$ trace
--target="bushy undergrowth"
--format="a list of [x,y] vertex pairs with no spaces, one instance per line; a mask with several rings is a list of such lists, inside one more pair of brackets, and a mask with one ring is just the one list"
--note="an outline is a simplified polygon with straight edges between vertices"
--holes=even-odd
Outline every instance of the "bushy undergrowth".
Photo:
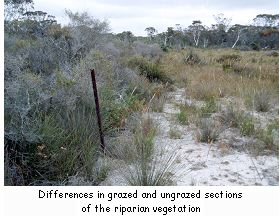
[[[93,137],[97,137],[97,128],[95,123],[94,110],[85,108],[81,108],[74,110],[65,110],[47,115],[40,113],[32,119],[34,122],[30,131],[37,136],[36,142],[32,143],[26,142],[24,146],[22,142],[17,143],[18,146],[11,147],[12,140],[8,140],[6,147],[8,157],[6,161],[7,165],[15,162],[18,170],[13,170],[12,166],[7,166],[10,171],[6,173],[6,178],[12,180],[11,184],[43,184],[58,184],[66,181],[68,177],[78,172],[83,175],[92,180],[94,185],[95,177],[93,172],[94,162],[97,159],[99,142]],[[21,148],[17,152],[18,156],[13,154],[10,148],[15,148]],[[18,174],[20,173],[22,182],[18,182]],[[15,158],[20,156],[21,154],[22,158],[18,160]]]
[[157,63],[154,63],[146,58],[137,56],[138,57],[133,57],[129,59],[128,64],[130,67],[137,68],[139,71],[141,75],[143,75],[151,81],[154,82],[172,83],[173,82],[171,78],[167,76],[165,72],[160,67]]
[[[94,20],[86,14],[72,13],[68,11],[72,24],[64,28],[60,26],[50,26],[46,34],[35,37],[13,32],[5,35],[5,185],[27,185],[66,184],[69,177],[77,174],[89,180],[94,184],[98,184],[104,177],[106,172],[100,171],[95,162],[100,158],[99,147],[99,138],[90,73],[90,69],[95,69],[102,117],[105,136],[115,135],[118,130],[125,128],[126,120],[132,112],[139,112],[148,108],[156,110],[161,110],[164,102],[164,87],[161,82],[165,83],[170,81],[158,64],[143,58],[143,62],[136,66],[141,68],[140,74],[126,67],[123,61],[132,55],[141,54],[153,59],[161,56],[161,50],[157,45],[129,44],[110,38],[110,44],[106,35],[107,23]],[[146,79],[142,79],[145,75]]]

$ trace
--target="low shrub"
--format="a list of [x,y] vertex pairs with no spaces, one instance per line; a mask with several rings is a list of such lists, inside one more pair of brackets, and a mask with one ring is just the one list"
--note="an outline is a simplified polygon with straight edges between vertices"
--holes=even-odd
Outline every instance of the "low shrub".
[[180,124],[185,125],[190,124],[188,123],[194,122],[196,118],[197,118],[199,114],[199,110],[194,106],[189,105],[187,104],[183,104],[185,105],[180,105],[179,108],[180,112],[177,115],[177,119]]
[[252,50],[259,51],[260,51],[261,47],[258,43],[252,42],[250,45],[252,49]]
[[243,76],[250,77],[248,78],[253,77],[258,77],[259,75],[258,69],[257,71],[254,67],[248,65],[236,64],[232,64],[231,67],[232,72],[234,72],[236,74]]
[[[77,173],[77,172],[81,174],[92,181],[92,184],[97,184],[96,175],[92,172],[99,154],[99,141],[94,138],[98,136],[94,109],[86,107],[80,107],[73,110],[65,110],[58,112],[54,112],[48,115],[40,113],[36,114],[33,119],[33,124],[29,132],[35,134],[39,140],[33,143],[28,142],[25,146],[22,141],[19,145],[21,148],[17,155],[11,155],[11,141],[7,141],[5,148],[10,161],[6,163],[15,163],[16,167],[20,167],[23,183],[13,182],[13,184],[24,184],[37,185],[54,184],[56,185],[67,181],[68,177]],[[16,157],[22,156],[19,161]],[[12,180],[15,176],[10,176]]]
[[159,45],[157,44],[146,44],[142,42],[138,41],[134,41],[132,45],[134,50],[137,55],[140,55],[144,57],[151,57],[149,58],[160,57],[162,55],[162,51]]
[[167,74],[161,69],[159,65],[152,62],[145,58],[141,57],[134,57],[129,59],[128,64],[130,67],[134,67],[138,69],[140,73],[140,75],[144,75],[147,78],[152,82],[156,82],[171,83],[173,82],[171,78],[167,76]]

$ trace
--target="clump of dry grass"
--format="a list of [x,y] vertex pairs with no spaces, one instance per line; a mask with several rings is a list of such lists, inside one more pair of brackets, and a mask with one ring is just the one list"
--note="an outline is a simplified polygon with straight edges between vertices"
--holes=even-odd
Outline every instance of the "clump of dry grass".
[[238,127],[240,118],[240,111],[236,108],[235,108],[233,104],[231,104],[222,111],[221,116],[221,122],[228,126],[229,127]]
[[198,141],[203,142],[211,143],[215,141],[216,141],[220,133],[220,129],[219,124],[211,119],[207,118],[202,118],[204,119],[200,119],[200,120],[197,124],[198,128],[197,137]]
[[190,90],[191,97],[192,95],[195,99],[202,100],[208,100],[215,97],[218,97],[218,90],[214,84],[210,82],[201,81],[201,82],[192,83],[191,88],[187,88]]
[[241,56],[237,54],[233,54],[235,53],[231,54],[224,54],[221,56],[216,60],[218,63],[221,63],[228,62],[226,63],[239,61],[241,60]]
[[192,65],[197,65],[204,64],[204,63],[197,53],[196,53],[191,49],[184,57],[183,61],[187,64]]

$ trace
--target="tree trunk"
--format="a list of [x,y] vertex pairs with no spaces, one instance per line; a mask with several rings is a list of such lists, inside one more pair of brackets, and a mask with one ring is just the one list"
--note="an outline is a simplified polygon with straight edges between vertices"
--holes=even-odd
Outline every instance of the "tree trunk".
[[232,47],[233,50],[239,40],[240,36],[240,32],[239,32],[236,40]]

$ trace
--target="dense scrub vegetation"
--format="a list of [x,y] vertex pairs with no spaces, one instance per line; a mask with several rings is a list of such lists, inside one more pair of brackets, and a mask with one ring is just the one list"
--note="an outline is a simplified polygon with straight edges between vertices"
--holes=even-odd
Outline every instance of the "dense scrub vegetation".
[[[5,0],[5,166],[5,185],[65,185],[71,176],[79,175],[97,185],[106,177],[107,168],[100,161],[103,156],[99,148],[99,139],[90,74],[90,69],[96,69],[105,137],[116,137],[122,130],[129,130],[131,140],[109,147],[108,154],[113,157],[123,157],[127,163],[136,162],[134,167],[125,178],[133,185],[163,185],[171,183],[171,179],[166,175],[173,160],[172,156],[166,159],[166,165],[158,169],[154,148],[155,130],[151,123],[137,119],[139,123],[134,126],[129,125],[130,116],[134,113],[141,113],[149,110],[161,112],[166,98],[166,92],[174,85],[185,88],[193,99],[207,101],[199,110],[185,105],[180,107],[181,112],[177,116],[178,121],[185,126],[198,116],[197,124],[200,128],[197,138],[203,142],[213,142],[218,138],[219,130],[214,121],[207,119],[220,108],[216,105],[221,98],[232,96],[241,98],[247,106],[261,112],[268,112],[278,101],[279,90],[278,51],[265,52],[231,50],[223,49],[218,51],[195,48],[187,49],[186,45],[201,47],[199,41],[204,41],[203,47],[214,46],[226,47],[233,45],[229,38],[236,34],[232,27],[226,31],[222,23],[209,30],[201,27],[201,23],[195,22],[186,32],[179,29],[168,28],[167,32],[155,35],[148,28],[149,38],[136,38],[129,31],[117,35],[109,33],[108,22],[95,19],[86,13],[75,13],[67,10],[66,13],[70,20],[68,26],[62,26],[56,22],[55,18],[41,11],[32,10],[32,0]],[[273,131],[278,129],[278,121],[271,122],[266,130],[255,129],[252,117],[230,109],[223,116],[223,122],[228,125],[240,128],[242,135],[254,135],[264,142],[267,149],[278,149],[273,137]],[[245,34],[246,39],[240,40],[237,47],[247,49],[278,48],[278,27],[272,23],[266,26],[239,26],[239,34]],[[172,131],[172,136],[179,137],[179,133]],[[126,146],[122,143],[131,143]]]
[[[161,71],[158,64],[154,62],[149,55],[142,54],[141,50],[152,53],[152,57],[160,57],[161,51],[155,47],[143,44],[133,43],[127,43],[113,38],[108,34],[109,26],[105,21],[96,20],[85,13],[66,12],[71,21],[67,26],[61,27],[52,16],[40,11],[23,11],[27,6],[31,6],[32,1],[5,1],[7,19],[5,21],[5,181],[8,185],[51,184],[65,184],[69,176],[80,174],[98,185],[97,161],[100,156],[99,149],[99,137],[96,123],[94,101],[90,76],[90,69],[95,68],[97,72],[97,79],[101,103],[101,111],[104,124],[104,131],[106,136],[112,136],[119,130],[125,127],[126,118],[133,112],[144,110],[147,106],[152,108],[155,101],[157,108],[164,87],[160,79],[165,82],[168,78]],[[130,66],[129,57],[137,59],[144,58],[143,65],[146,69]],[[13,15],[20,18],[12,18]]]

